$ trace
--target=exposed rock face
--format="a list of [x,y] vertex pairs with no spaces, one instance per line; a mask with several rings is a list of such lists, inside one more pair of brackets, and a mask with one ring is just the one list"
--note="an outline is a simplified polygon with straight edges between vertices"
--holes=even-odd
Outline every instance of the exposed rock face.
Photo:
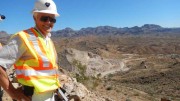
[[[63,69],[63,67],[68,67],[65,65],[69,65],[68,68],[69,66],[68,70],[76,70],[75,69],[75,67],[73,67],[74,62],[77,61],[81,63],[82,65],[86,66],[86,75],[89,76],[95,76],[99,75],[104,76],[107,74],[116,72],[117,71],[125,71],[129,69],[124,65],[124,62],[119,60],[113,59],[105,59],[96,54],[91,53],[93,52],[80,51],[75,49],[69,48],[67,49],[66,49],[62,58],[63,59],[64,59],[63,61],[67,60],[66,61],[64,65],[61,61],[61,65]],[[68,69],[64,68],[65,69],[67,70]],[[70,64],[67,64],[68,63]]]
[[[88,90],[85,86],[80,83],[77,82],[75,78],[70,78],[69,76],[65,75],[60,75],[60,81],[62,85],[62,88],[66,90],[66,95],[70,96],[71,97],[75,96],[79,97],[81,101],[105,101],[105,98],[103,98],[99,96],[92,92],[88,91]],[[72,101],[74,101],[73,99]]]

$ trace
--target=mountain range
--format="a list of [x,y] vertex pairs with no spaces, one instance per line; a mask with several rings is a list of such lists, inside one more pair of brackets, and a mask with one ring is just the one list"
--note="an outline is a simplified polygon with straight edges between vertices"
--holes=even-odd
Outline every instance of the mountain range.
[[[179,36],[180,34],[180,28],[166,28],[159,26],[161,25],[149,24],[144,24],[143,26],[139,27],[138,26],[130,27],[119,28],[110,26],[104,26],[92,27],[82,28],[79,30],[75,30],[71,28],[68,27],[64,29],[55,31],[52,31],[52,36],[55,37],[73,37],[78,36],[95,35],[126,35],[166,35]],[[0,31],[0,38],[8,36],[8,35],[9,34],[4,31]]]
[[53,36],[58,37],[58,36],[65,37],[81,36],[92,35],[174,35],[172,36],[176,35],[180,35],[180,28],[165,28],[158,25],[152,24],[146,24],[140,27],[136,26],[129,28],[128,27],[120,28],[109,26],[105,26],[91,27],[83,28],[79,30],[73,30],[72,28],[68,28],[68,27],[64,29],[51,32],[53,33]]

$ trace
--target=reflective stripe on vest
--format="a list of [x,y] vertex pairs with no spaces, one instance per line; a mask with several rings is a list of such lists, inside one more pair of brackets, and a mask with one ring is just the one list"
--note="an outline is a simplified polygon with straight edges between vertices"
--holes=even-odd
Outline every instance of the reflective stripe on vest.
[[29,39],[29,41],[32,41],[32,43],[34,47],[34,48],[40,56],[42,59],[43,63],[43,67],[49,67],[50,63],[49,65],[49,61],[47,57],[45,56],[44,55],[41,50],[38,44],[38,41],[36,40],[36,36],[34,36],[33,32],[31,30],[27,30],[27,34],[28,33],[31,35]]
[[58,74],[57,71],[58,67],[56,62],[57,58],[55,49],[53,44],[51,40],[48,40],[49,47],[47,47],[42,36],[33,28],[26,30],[18,33],[17,35],[21,36],[20,37],[24,42],[27,47],[27,52],[28,50],[30,54],[31,52],[32,58],[30,59],[25,59],[25,60],[20,58],[14,65],[18,81],[19,82],[24,85],[31,86],[32,86],[35,88],[35,92],[43,92],[56,89],[60,86],[58,78]]
[[37,70],[39,71],[35,70],[15,70],[17,75],[21,75],[24,74],[24,76],[43,76],[56,75],[57,71],[55,70]]

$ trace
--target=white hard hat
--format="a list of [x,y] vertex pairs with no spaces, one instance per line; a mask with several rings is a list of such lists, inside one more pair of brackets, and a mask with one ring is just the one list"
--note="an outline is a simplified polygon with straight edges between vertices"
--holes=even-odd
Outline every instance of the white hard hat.
[[35,3],[34,9],[33,9],[32,13],[39,12],[40,13],[44,13],[55,14],[56,17],[60,15],[58,14],[56,6],[54,2],[52,1],[54,0],[37,0]]

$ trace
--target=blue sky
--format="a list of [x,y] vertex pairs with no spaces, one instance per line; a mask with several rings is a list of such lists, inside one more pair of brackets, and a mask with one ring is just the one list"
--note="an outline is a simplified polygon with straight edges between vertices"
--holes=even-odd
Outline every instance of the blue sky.
[[[127,27],[139,26],[139,27],[145,24],[155,24],[159,25],[163,27],[180,27],[180,0],[54,0],[57,5],[58,11],[59,12],[61,16],[57,18],[57,22],[54,27],[53,29],[54,31],[62,29],[69,27],[75,30],[78,30],[82,28],[91,27],[103,26],[107,25],[120,28]],[[6,16],[5,20],[0,22],[0,31],[5,31],[10,34],[12,34],[24,29],[30,28],[30,27],[34,26],[34,22],[32,17],[31,10],[33,9],[35,0],[1,0],[0,7],[0,14],[2,14]]]

